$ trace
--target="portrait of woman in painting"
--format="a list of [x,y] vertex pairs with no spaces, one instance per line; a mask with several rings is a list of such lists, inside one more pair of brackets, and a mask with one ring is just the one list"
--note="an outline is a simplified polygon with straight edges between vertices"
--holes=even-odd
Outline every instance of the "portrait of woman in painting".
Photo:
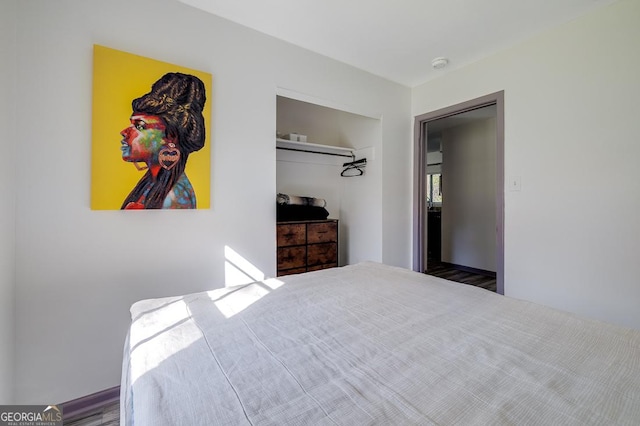
[[132,114],[130,118],[130,125],[121,131],[121,143],[122,159],[135,165],[138,170],[146,172],[123,202],[121,209],[196,209],[196,194],[185,172],[187,161],[190,154],[201,149],[205,143],[205,126],[202,112],[206,101],[205,87],[202,81],[193,75],[178,73],[167,73],[153,84],[150,92],[132,101]]

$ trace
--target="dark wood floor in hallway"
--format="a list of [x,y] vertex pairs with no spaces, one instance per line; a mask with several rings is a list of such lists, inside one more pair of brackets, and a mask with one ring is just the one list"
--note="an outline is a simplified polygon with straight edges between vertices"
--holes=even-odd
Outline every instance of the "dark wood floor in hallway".
[[66,426],[120,426],[120,403],[110,403],[110,404],[97,408],[93,411],[84,414],[72,419],[64,420],[63,423]]
[[495,274],[491,275],[482,273],[476,273],[460,269],[453,265],[430,259],[427,264],[427,269],[426,274],[450,280],[483,288],[490,291],[496,292],[496,278]]

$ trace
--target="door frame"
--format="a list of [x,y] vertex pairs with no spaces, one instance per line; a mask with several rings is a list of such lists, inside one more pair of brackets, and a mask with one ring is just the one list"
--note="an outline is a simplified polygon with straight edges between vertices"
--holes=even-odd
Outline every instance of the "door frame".
[[424,255],[426,248],[426,212],[424,200],[426,190],[424,177],[427,162],[425,124],[432,121],[451,116],[486,106],[496,105],[496,245],[496,281],[497,293],[504,294],[504,91],[499,91],[474,99],[430,112],[415,117],[414,122],[414,181],[413,214],[413,270],[424,273],[425,267]]

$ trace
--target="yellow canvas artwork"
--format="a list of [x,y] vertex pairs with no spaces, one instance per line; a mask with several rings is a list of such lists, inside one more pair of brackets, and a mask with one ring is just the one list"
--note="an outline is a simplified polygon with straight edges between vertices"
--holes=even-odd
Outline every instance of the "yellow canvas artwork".
[[211,74],[101,46],[94,45],[92,120],[91,204],[93,210],[166,209],[206,209],[210,208],[211,96],[212,78]]

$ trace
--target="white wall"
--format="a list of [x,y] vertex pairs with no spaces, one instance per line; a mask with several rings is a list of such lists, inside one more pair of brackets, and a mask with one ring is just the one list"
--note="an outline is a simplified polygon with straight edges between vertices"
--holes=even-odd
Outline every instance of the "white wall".
[[16,1],[11,0],[0,2],[0,64],[0,91],[3,95],[0,101],[0,128],[3,132],[0,136],[0,150],[2,154],[3,163],[0,170],[0,232],[0,404],[13,404],[14,335],[15,325],[14,307],[15,259],[15,229],[16,165],[19,161],[15,154],[16,150],[15,104],[16,94],[15,88],[16,72],[15,62],[16,54]]
[[414,89],[412,110],[414,116],[501,90],[505,93],[505,178],[507,188],[511,177],[521,176],[521,191],[505,191],[505,294],[620,324],[640,328],[640,281],[640,263],[636,260],[640,249],[640,198],[638,194],[640,147],[638,140],[638,100],[640,96],[640,50],[637,42],[640,38],[640,1],[621,0],[489,58],[445,75]]
[[[320,198],[326,200],[327,204],[326,208],[330,215],[329,218],[340,219],[340,174],[342,161],[349,161],[346,158],[342,159],[314,154],[306,154],[293,152],[277,151],[277,158],[276,191],[287,194]],[[276,208],[275,200],[277,195],[273,195],[273,208]]]
[[[382,135],[384,128],[381,120],[362,116],[352,116],[348,117],[343,115],[341,121],[341,136],[346,140],[351,141],[356,159],[366,159],[367,161],[363,176],[351,177],[341,177],[341,241],[346,250],[341,250],[341,255],[345,263],[351,264],[370,259],[392,263],[392,259],[384,256],[383,247],[391,242],[383,241],[384,233],[390,226],[385,222],[383,227],[371,226],[382,221],[384,209],[388,201],[383,198],[383,156],[378,154],[383,151]],[[409,259],[405,259],[401,266],[408,266]],[[403,252],[401,245],[398,251]],[[382,208],[372,207],[381,205]],[[406,190],[410,189],[407,184]]]
[[496,119],[476,120],[467,124],[446,129],[443,133],[442,155],[444,159],[442,164],[443,199],[442,208],[441,260],[445,262],[490,271],[496,272]]
[[442,154],[444,159],[442,166],[443,193],[442,198],[442,261],[487,271],[496,271],[496,121],[494,117],[486,120],[479,120],[463,125],[450,128],[443,132]]
[[282,96],[277,96],[277,110],[276,129],[278,133],[288,134],[289,133],[299,133],[307,136],[307,142],[311,143],[334,146],[351,147],[350,142],[343,137],[340,124],[342,115],[352,116],[353,114],[342,111],[338,109],[325,106],[328,102],[322,99],[310,100],[303,101]]
[[[92,0],[35,0],[18,3],[17,51],[22,52],[16,66],[21,97],[17,101],[18,150],[16,276],[16,400],[21,403],[62,402],[119,384],[121,356],[130,304],[138,299],[191,292],[223,285],[226,281],[224,252],[227,245],[269,276],[275,276],[275,234],[276,152],[274,144],[277,88],[286,88],[366,110],[372,108],[383,115],[382,143],[401,146],[405,156],[411,145],[410,90],[334,61],[281,42],[171,0],[110,1]],[[213,73],[212,154],[212,209],[205,211],[175,212],[167,211],[147,212],[93,211],[89,210],[92,61],[92,47],[94,43]],[[389,224],[380,220],[370,225],[375,234],[392,233],[409,222],[404,217]],[[410,178],[404,189],[388,195],[385,201],[400,206],[408,196]],[[393,260],[410,264],[409,242],[402,242]],[[382,168],[392,169],[399,160],[390,154],[391,164],[385,165],[385,155],[378,153]],[[376,204],[370,208],[377,212],[386,208]],[[118,136],[114,134],[114,149],[118,148]]]
[[[382,190],[382,209],[381,216],[383,225],[382,230],[382,259],[385,264],[411,268],[412,258],[412,197],[413,165],[412,161],[413,141],[406,142],[405,129],[412,129],[413,124],[410,109],[398,108],[387,108],[382,114],[382,137],[383,143],[380,151],[375,153],[384,159],[380,165],[381,169],[379,177]],[[411,97],[400,99],[410,105]],[[371,214],[377,214],[377,211],[370,211]],[[371,228],[370,232],[378,231]]]

